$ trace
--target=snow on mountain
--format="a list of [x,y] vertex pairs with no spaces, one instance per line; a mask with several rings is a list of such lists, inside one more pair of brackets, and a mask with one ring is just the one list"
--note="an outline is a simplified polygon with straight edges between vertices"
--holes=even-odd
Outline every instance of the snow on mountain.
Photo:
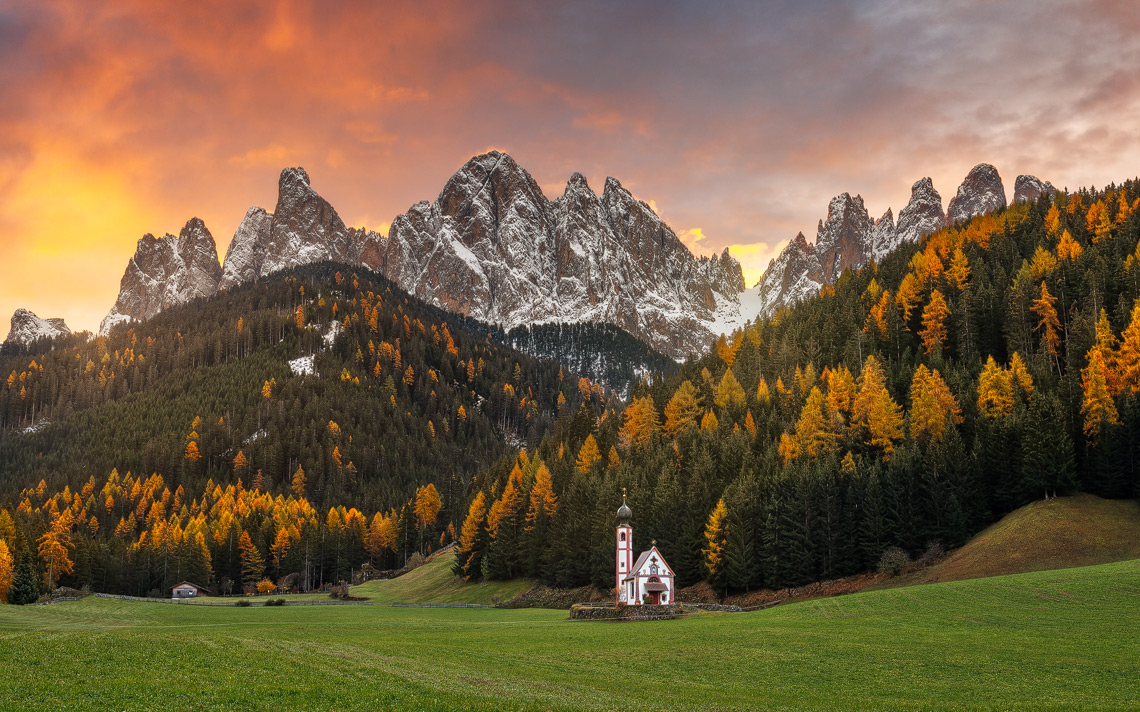
[[1051,196],[1055,195],[1056,191],[1055,187],[1048,181],[1042,181],[1036,177],[1031,175],[1018,175],[1015,181],[1013,199],[1012,203],[1035,201],[1041,196],[1047,194]]
[[818,224],[815,252],[819,260],[824,281],[832,282],[846,269],[860,267],[868,262],[871,256],[871,237],[873,222],[865,207],[861,196],[852,197],[849,193],[844,193],[830,200],[827,217]]
[[40,339],[51,339],[72,334],[62,318],[41,318],[29,310],[17,308],[11,319],[10,331],[4,343],[28,345]]
[[230,244],[223,269],[222,288],[229,288],[275,272],[321,261],[355,262],[350,232],[332,206],[311,188],[308,174],[300,167],[284,169],[280,174],[277,206],[271,215],[259,207],[250,208]]
[[[770,315],[783,305],[792,305],[818,292],[824,281],[822,268],[814,246],[808,243],[802,231],[772,260],[759,281],[754,285],[755,297],[747,301],[742,298],[739,319],[746,321],[758,315]],[[745,310],[744,305],[757,309],[753,314]]]
[[145,320],[172,306],[184,303],[194,298],[210,296],[216,293],[222,274],[217,255],[216,245],[210,232],[199,218],[192,218],[184,226],[177,237],[169,234],[160,239],[148,233],[138,241],[136,251],[128,264],[121,282],[120,292],[116,303],[101,324],[100,334],[107,334],[117,324],[134,320]]
[[881,218],[874,223],[871,236],[871,253],[873,258],[877,260],[894,249],[897,245],[897,238],[898,234],[896,225],[894,221],[892,210],[888,208]]
[[[832,199],[829,205],[827,218],[819,222],[815,245],[809,244],[801,233],[774,259],[753,289],[741,295],[736,311],[729,309],[722,322],[727,325],[739,325],[758,316],[770,316],[781,306],[791,305],[817,293],[824,284],[831,283],[847,268],[858,269],[872,259],[879,260],[901,245],[916,241],[945,226],[946,221],[940,196],[927,176],[914,183],[909,203],[899,214],[897,224],[889,207],[878,221],[871,220],[861,197],[844,193]],[[754,290],[755,297],[747,296]]]
[[[772,262],[754,287],[747,290],[739,263],[727,252],[698,260],[654,211],[610,177],[599,196],[577,172],[570,177],[561,196],[550,201],[532,177],[507,154],[493,151],[473,157],[449,179],[434,202],[418,202],[393,220],[388,236],[346,226],[331,205],[313,189],[303,168],[285,168],[280,175],[278,201],[272,214],[260,207],[250,208],[229,245],[223,266],[219,268],[214,240],[199,219],[190,220],[177,238],[144,236],[124,275],[118,301],[101,325],[101,334],[120,322],[147,318],[173,305],[253,281],[274,272],[324,260],[358,264],[384,274],[410,293],[436,306],[510,329],[522,325],[599,322],[616,325],[677,360],[699,353],[719,334],[812,296],[847,269],[856,269],[948,224],[1005,206],[1005,191],[995,168],[985,163],[972,168],[944,214],[941,197],[928,177],[913,183],[910,201],[896,219],[889,208],[877,222],[871,219],[861,196],[843,193],[832,199],[812,245],[800,232]],[[1054,190],[1030,175],[1017,177],[1015,201]]]
[[933,186],[932,181],[929,177],[924,177],[912,185],[911,197],[907,205],[899,214],[895,240],[889,249],[877,254],[877,260],[899,245],[916,242],[922,238],[946,226],[946,216],[943,210],[941,196]]
[[616,179],[607,178],[601,197],[592,190],[583,175],[572,175],[559,199],[549,201],[532,177],[508,155],[494,151],[472,158],[447,183],[434,203],[419,202],[392,222],[380,270],[406,290],[429,303],[510,329],[524,324],[598,322],[615,324],[676,359],[702,351],[716,335],[711,328],[721,301],[735,301],[745,285],[739,263],[727,253],[697,260],[647,204],[634,198]]
[[1003,184],[996,168],[992,165],[983,163],[976,166],[969,172],[958,189],[956,196],[951,200],[947,209],[947,223],[950,225],[967,220],[972,217],[1004,208],[1007,204]]

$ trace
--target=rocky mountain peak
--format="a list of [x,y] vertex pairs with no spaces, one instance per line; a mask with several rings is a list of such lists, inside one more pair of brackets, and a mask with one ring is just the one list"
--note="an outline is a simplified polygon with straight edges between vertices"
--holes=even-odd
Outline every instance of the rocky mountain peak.
[[101,324],[100,333],[105,335],[117,324],[127,321],[148,319],[165,309],[201,297],[211,296],[216,292],[222,276],[214,238],[201,219],[195,217],[188,220],[177,237],[169,234],[159,239],[147,233],[138,241],[135,254],[129,261],[120,285],[120,292],[115,305]]
[[830,200],[827,217],[818,224],[815,252],[819,259],[825,281],[832,282],[844,269],[860,267],[871,258],[871,235],[873,223],[864,205],[862,197],[858,195],[853,197],[848,193],[843,193]]
[[228,289],[278,271],[325,260],[348,262],[358,260],[365,246],[362,241],[355,241],[334,208],[311,187],[309,175],[301,166],[282,170],[279,180],[279,191],[275,210],[272,214],[259,207],[250,208],[234,236],[227,251],[220,288]]
[[972,217],[997,210],[1006,206],[1006,198],[1003,184],[996,168],[992,165],[983,163],[976,166],[969,172],[958,189],[956,196],[950,201],[947,211],[947,221],[950,225],[967,220]]
[[433,204],[419,203],[394,220],[384,250],[382,271],[407,291],[438,306],[510,328],[524,324],[595,321],[616,324],[676,358],[690,355],[706,348],[720,303],[736,299],[744,284],[740,264],[728,254],[698,261],[657,214],[613,178],[607,178],[601,197],[594,193],[582,174],[571,175],[561,196],[550,202],[530,174],[506,154],[494,151],[473,157],[450,178]]
[[62,318],[41,318],[29,310],[18,308],[13,314],[10,324],[10,331],[4,343],[28,345],[40,339],[51,339],[72,334]]
[[946,226],[946,216],[943,210],[941,196],[933,186],[931,178],[925,177],[913,183],[910,200],[899,214],[895,242],[886,251],[905,243],[914,242]]
[[871,254],[874,259],[879,259],[893,248],[896,243],[896,228],[892,209],[888,208],[880,218],[874,222],[871,237]]
[[1043,181],[1036,177],[1031,175],[1018,175],[1015,181],[1013,197],[1013,203],[1025,201],[1028,202],[1035,201],[1043,195],[1055,196],[1056,191],[1055,187],[1048,181]]

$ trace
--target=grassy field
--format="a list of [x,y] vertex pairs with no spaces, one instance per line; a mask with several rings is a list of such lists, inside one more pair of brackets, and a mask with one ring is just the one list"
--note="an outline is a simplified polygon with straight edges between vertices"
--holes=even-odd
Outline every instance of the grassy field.
[[0,669],[4,670],[0,709],[243,710],[663,709],[906,710],[947,709],[1140,709],[1140,562],[1131,562],[878,591],[788,605],[748,614],[714,614],[657,623],[592,623],[568,621],[563,610],[411,609],[386,606],[217,608],[94,599],[36,607],[0,606]]

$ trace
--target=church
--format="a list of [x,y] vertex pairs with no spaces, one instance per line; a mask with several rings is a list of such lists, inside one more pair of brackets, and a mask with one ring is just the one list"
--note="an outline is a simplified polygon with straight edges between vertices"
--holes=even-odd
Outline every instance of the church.
[[642,552],[634,562],[633,555],[633,532],[630,522],[633,513],[626,503],[623,487],[623,502],[617,513],[617,533],[616,576],[617,603],[633,605],[647,604],[660,605],[675,603],[675,579],[674,574],[654,542],[648,550]]

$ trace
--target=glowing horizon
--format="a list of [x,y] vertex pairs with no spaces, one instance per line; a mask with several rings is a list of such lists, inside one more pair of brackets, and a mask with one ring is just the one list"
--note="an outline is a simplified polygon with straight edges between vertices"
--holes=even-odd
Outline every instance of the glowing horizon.
[[1033,174],[1064,189],[1135,178],[1140,156],[1134,121],[1140,107],[1140,7],[1117,0],[915,3],[898,1],[732,4],[572,2],[549,7],[510,1],[483,7],[447,0],[413,8],[351,0],[330,8],[308,0],[239,7],[218,0],[176,9],[136,0],[97,3],[51,0],[14,3],[0,10],[0,293],[0,331],[16,307],[65,320],[73,330],[95,330],[117,296],[123,270],[142,234],[176,234],[190,217],[201,217],[214,236],[220,258],[249,206],[274,207],[279,170],[301,165],[347,224],[385,232],[392,219],[420,200],[434,200],[448,178],[472,156],[493,147],[511,154],[551,196],[577,170],[597,189],[609,174],[655,208],[698,257],[731,248],[751,286],[782,246],[800,230],[811,239],[833,195],[861,193],[873,218],[906,205],[913,181],[929,175],[946,204],[969,169],[982,161],[997,166],[1010,196],[1016,174]]

